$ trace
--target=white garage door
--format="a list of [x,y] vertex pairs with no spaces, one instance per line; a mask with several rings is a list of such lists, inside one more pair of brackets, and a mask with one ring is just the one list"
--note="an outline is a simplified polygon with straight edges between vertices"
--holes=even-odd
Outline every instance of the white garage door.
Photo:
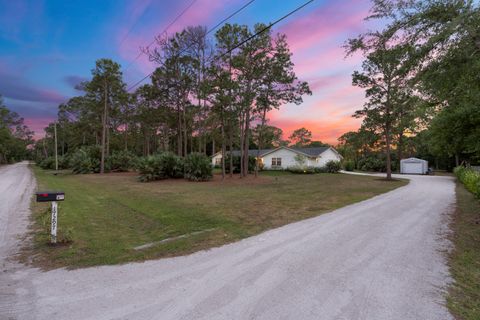
[[422,171],[423,166],[422,163],[404,163],[403,166],[403,173],[410,174],[408,173],[415,174],[423,174],[423,169]]

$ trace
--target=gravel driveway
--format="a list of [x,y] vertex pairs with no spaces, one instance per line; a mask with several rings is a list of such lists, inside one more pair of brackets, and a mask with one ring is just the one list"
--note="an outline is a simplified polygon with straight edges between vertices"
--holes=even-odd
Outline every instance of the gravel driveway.
[[444,290],[450,281],[445,259],[441,251],[449,247],[445,237],[449,214],[455,201],[454,181],[449,177],[411,176],[409,185],[383,195],[310,219],[295,223],[222,247],[182,257],[114,266],[97,267],[71,271],[61,269],[43,272],[6,261],[6,254],[11,254],[16,246],[15,233],[24,231],[29,197],[34,181],[25,163],[0,168],[0,191],[0,195],[1,243],[0,256],[3,269],[0,275],[0,319],[226,319],[403,319],[452,319],[445,306]]

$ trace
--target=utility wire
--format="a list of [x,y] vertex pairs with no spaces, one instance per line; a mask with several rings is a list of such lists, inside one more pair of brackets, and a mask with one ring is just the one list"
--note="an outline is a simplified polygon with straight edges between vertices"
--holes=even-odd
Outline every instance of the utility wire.
[[[250,0],[250,1],[238,9],[213,27],[208,30],[205,35],[208,35],[224,23],[243,10],[255,1],[256,0]],[[137,86],[149,77],[152,76],[155,70],[150,73],[132,85],[126,90],[129,91]],[[193,44],[185,48],[178,53],[180,54],[191,48]],[[141,52],[138,57],[142,55],[144,53],[142,52]],[[152,41],[152,43],[150,45],[154,43]]]
[[[249,41],[261,34],[283,20],[304,8],[315,0],[309,0],[300,6],[275,21],[254,34],[241,42],[217,58],[215,59],[221,58],[230,53],[244,44]],[[145,80],[153,74],[155,70],[128,88],[128,92],[129,91],[134,88]],[[190,45],[190,47],[184,50],[180,51],[183,52],[191,47]]]
[[234,50],[238,48],[249,41],[266,31],[271,28],[278,23],[297,12],[316,0],[309,0],[302,5],[280,18],[275,21],[267,26],[263,28],[253,35],[244,40],[229,50],[218,57],[217,59],[223,58],[225,56],[229,54]]
[[[164,34],[183,16],[197,1],[198,0],[193,0],[185,9],[178,14],[170,24],[166,26],[166,28],[159,34]],[[124,70],[124,72],[130,68],[134,62],[140,58],[144,53],[145,52],[141,51],[140,52],[127,66]],[[156,39],[155,39],[147,45],[146,48],[148,48],[156,42]],[[126,39],[126,35],[125,37],[120,44],[124,43],[122,42]],[[137,22],[139,21],[138,19]]]

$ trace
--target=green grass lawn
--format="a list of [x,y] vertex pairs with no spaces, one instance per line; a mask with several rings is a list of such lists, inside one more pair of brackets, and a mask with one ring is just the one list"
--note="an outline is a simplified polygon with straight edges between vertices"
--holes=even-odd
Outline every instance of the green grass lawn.
[[[403,181],[386,182],[374,177],[334,174],[296,175],[284,172],[264,172],[257,178],[250,177],[245,179],[229,178],[222,182],[219,176],[208,182],[190,182],[183,180],[169,180],[147,183],[138,182],[135,174],[75,175],[63,173],[56,176],[49,172],[33,167],[40,190],[65,190],[66,200],[59,203],[59,215],[58,222],[60,239],[68,232],[74,242],[50,247],[48,243],[49,212],[47,203],[34,203],[33,241],[31,246],[25,249],[23,257],[37,266],[47,269],[64,266],[75,267],[122,263],[184,254],[238,240],[295,221],[311,217],[394,189],[407,183]],[[159,243],[143,250],[134,250],[135,247],[173,237],[198,232],[205,231],[165,243]]]
[[474,198],[473,194],[467,191],[462,184],[457,183],[456,193],[457,195],[457,208],[452,225],[454,233],[453,240],[455,248],[450,257],[450,270],[455,281],[449,293],[448,300],[448,306],[457,319],[474,320],[480,319],[480,201]]

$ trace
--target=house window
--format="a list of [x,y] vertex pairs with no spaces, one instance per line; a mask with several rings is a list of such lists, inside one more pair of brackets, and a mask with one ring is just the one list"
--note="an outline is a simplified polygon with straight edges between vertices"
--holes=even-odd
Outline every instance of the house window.
[[276,167],[281,167],[282,164],[281,161],[283,159],[279,158],[272,158],[272,167],[278,166]]
[[219,157],[215,159],[215,165],[220,165],[221,163],[222,158],[220,157]]

